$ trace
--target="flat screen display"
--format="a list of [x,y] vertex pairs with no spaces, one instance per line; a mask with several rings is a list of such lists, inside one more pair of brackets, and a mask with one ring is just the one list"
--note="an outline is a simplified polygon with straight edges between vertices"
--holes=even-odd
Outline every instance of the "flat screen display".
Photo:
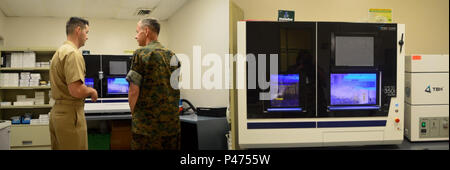
[[129,85],[125,77],[115,78],[113,78],[109,77],[108,79],[107,77],[107,93],[110,94],[128,94],[129,86]]
[[85,85],[88,87],[94,88],[94,79],[92,78],[85,78]]
[[109,61],[109,67],[111,76],[112,75],[126,75],[127,73],[127,62],[125,61]]
[[[300,83],[300,79],[299,74],[281,74],[279,75],[278,76],[278,90],[276,91],[271,91],[271,99],[270,103],[271,107],[280,107],[284,108],[299,107],[299,101],[300,91],[299,87]],[[273,80],[277,77],[275,75],[271,75],[271,80]],[[276,85],[272,83],[276,83],[271,81],[271,86],[272,86]]]
[[335,43],[335,62],[336,66],[374,66],[374,37],[354,36],[336,36]]
[[345,74],[330,74],[330,104],[333,105],[377,105],[377,73],[366,73],[362,74],[352,73]]

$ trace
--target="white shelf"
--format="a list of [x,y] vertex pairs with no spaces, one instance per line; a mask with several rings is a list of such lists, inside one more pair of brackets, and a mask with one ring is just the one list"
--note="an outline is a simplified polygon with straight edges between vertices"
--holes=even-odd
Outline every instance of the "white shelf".
[[6,67],[2,67],[1,69],[0,67],[0,71],[49,71],[50,69],[51,68],[39,67],[23,68],[14,68]]
[[0,109],[32,109],[47,108],[52,108],[52,106],[48,104],[44,105],[39,105],[23,106],[0,106]]
[[26,87],[0,87],[0,90],[4,89],[6,90],[13,89],[17,89],[21,90],[26,89],[51,89],[51,87],[49,86],[30,86]]

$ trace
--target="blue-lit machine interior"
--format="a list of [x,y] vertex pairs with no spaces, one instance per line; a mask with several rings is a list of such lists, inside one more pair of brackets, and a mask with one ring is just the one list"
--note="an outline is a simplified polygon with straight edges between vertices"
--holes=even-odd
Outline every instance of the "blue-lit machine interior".
[[107,80],[107,94],[113,95],[118,94],[127,95],[128,93],[129,88],[129,84],[125,77],[108,77]]
[[329,110],[348,110],[375,109],[373,110],[379,109],[378,92],[378,81],[376,73],[331,73],[330,76],[330,103]]
[[85,85],[88,87],[94,88],[94,78],[85,78]]
[[[234,111],[237,116],[239,147],[244,148],[301,147],[318,146],[366,145],[381,144],[399,144],[403,139],[403,115],[404,77],[402,73],[404,69],[404,24],[319,22],[292,22],[244,21],[238,23],[238,54],[247,57],[247,64],[236,63],[236,75],[245,74],[246,80],[245,89],[236,90],[236,106]],[[253,78],[249,71],[252,59],[257,63],[265,56],[265,61],[270,61],[271,54],[277,54],[278,75],[270,74],[269,69],[274,63],[267,64],[265,75],[270,75],[261,80],[265,76],[256,76],[256,82],[270,81],[271,87],[277,86],[277,89],[246,88],[249,82]],[[270,100],[264,100],[260,98],[262,94],[270,92]],[[253,54],[257,58],[249,59],[249,54]]]
[[271,80],[278,78],[278,82],[272,81],[271,82],[271,86],[272,86],[276,85],[273,83],[277,83],[278,89],[277,91],[271,91],[271,94],[270,107],[266,110],[270,112],[279,111],[284,111],[288,112],[293,111],[301,111],[302,109],[299,104],[299,98],[300,94],[299,85],[300,81],[299,76],[298,74],[293,74],[283,75],[281,74],[277,76],[275,75],[271,75]]
[[331,74],[330,87],[331,105],[376,105],[377,101],[377,83],[376,74],[361,74],[347,73],[345,74]]

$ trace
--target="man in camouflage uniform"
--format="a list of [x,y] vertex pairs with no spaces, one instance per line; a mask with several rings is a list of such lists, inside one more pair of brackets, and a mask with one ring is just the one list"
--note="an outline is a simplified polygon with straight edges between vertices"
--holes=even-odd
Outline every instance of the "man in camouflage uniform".
[[127,80],[130,82],[129,97],[130,108],[132,113],[132,139],[131,148],[134,150],[141,150],[146,149],[161,150],[165,149],[172,150],[180,150],[180,129],[179,110],[178,106],[180,98],[180,94],[179,90],[172,88],[170,82],[171,75],[180,66],[171,67],[170,62],[172,57],[176,57],[174,53],[163,46],[157,40],[160,29],[160,25],[156,19],[144,19],[138,22],[136,39],[142,48],[138,49],[134,52],[130,71],[127,76]]

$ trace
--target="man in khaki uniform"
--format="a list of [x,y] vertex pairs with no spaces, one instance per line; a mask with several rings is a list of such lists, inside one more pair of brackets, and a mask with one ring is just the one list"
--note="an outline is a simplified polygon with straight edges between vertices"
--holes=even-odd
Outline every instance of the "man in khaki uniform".
[[51,63],[50,74],[51,88],[52,96],[55,102],[50,114],[50,129],[52,150],[88,150],[87,135],[87,129],[84,110],[84,99],[90,96],[94,102],[97,100],[97,91],[85,85],[85,62],[79,48],[83,46],[88,38],[89,25],[88,21],[81,18],[71,17],[66,25],[67,41],[57,50],[52,59]]

